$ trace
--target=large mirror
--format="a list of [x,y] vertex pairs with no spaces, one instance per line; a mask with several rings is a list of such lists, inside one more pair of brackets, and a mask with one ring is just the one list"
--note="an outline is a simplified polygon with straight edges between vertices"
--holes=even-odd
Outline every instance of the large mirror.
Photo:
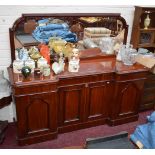
[[[24,48],[32,52],[36,49],[40,49],[40,46],[44,45],[48,46],[51,53],[54,52],[59,53],[61,50],[67,58],[70,52],[73,48],[77,48],[80,51],[82,51],[81,57],[93,55],[98,53],[107,54],[114,54],[119,48],[122,43],[126,43],[128,30],[128,26],[126,23],[125,19],[118,14],[95,14],[90,13],[88,14],[24,14],[18,19],[14,23],[12,28],[10,28],[10,35],[11,53],[12,63],[16,56],[16,51],[20,49]],[[104,51],[108,46],[112,47],[111,51]]]

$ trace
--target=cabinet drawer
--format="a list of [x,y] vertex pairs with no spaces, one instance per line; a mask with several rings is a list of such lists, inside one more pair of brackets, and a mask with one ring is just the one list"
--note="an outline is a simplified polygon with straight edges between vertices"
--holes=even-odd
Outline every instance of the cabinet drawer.
[[48,83],[50,84],[43,84],[41,85],[37,84],[39,85],[34,85],[20,86],[14,87],[13,90],[14,95],[24,95],[28,94],[39,93],[48,92],[55,91],[57,90],[57,86],[55,82],[55,84]]
[[108,74],[104,73],[106,74],[98,74],[86,76],[81,76],[79,77],[75,76],[77,77],[64,78],[60,78],[59,84],[60,88],[62,86],[76,84],[87,83],[91,82],[104,81],[109,81],[113,80],[114,76],[113,78],[113,73],[106,73]]
[[139,72],[137,73],[128,73],[120,74],[116,74],[116,80],[119,81],[125,81],[137,79],[146,79],[146,76],[147,72]]

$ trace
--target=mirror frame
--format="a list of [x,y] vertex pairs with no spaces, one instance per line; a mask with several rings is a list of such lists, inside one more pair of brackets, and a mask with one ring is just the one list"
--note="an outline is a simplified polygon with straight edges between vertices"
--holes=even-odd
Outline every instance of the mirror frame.
[[21,22],[25,22],[29,19],[37,19],[35,20],[43,18],[58,17],[63,17],[68,19],[66,20],[73,20],[73,18],[88,17],[108,17],[106,18],[110,17],[115,18],[121,21],[123,25],[123,29],[125,29],[124,38],[124,39],[123,43],[125,44],[127,40],[128,28],[128,26],[124,18],[122,17],[121,17],[120,13],[57,13],[49,14],[51,13],[46,14],[42,13],[34,13],[30,14],[22,14],[22,16],[17,19],[13,24],[12,28],[9,29],[10,40],[11,54],[11,63],[12,61],[12,64],[15,59],[15,44],[14,37],[15,33],[17,30],[18,26]]

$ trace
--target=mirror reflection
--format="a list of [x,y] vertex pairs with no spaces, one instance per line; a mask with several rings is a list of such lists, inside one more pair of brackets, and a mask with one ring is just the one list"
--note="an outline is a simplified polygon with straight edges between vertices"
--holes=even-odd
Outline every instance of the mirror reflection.
[[[31,69],[38,68],[39,62],[44,63],[47,65],[53,64],[55,62],[59,63],[60,60],[64,62],[66,58],[70,60],[73,58],[78,60],[79,58],[86,57],[103,54],[108,55],[112,55],[119,51],[122,45],[122,44],[126,42],[127,32],[127,26],[125,21],[119,14],[113,15],[110,14],[105,16],[68,16],[70,15],[64,16],[38,16],[32,15],[28,16],[24,15],[16,21],[13,27],[13,36],[14,44],[12,47],[12,59],[16,61],[14,65],[21,64],[21,67],[16,67],[16,72],[20,71],[23,66],[22,61],[28,64],[30,63]],[[60,68],[64,69],[63,64]]]

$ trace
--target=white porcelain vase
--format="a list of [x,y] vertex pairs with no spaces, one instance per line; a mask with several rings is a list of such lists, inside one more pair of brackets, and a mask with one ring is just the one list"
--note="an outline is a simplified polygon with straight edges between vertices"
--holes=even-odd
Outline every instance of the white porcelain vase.
[[150,24],[151,20],[148,13],[147,16],[144,21],[144,29],[148,29],[148,28]]

